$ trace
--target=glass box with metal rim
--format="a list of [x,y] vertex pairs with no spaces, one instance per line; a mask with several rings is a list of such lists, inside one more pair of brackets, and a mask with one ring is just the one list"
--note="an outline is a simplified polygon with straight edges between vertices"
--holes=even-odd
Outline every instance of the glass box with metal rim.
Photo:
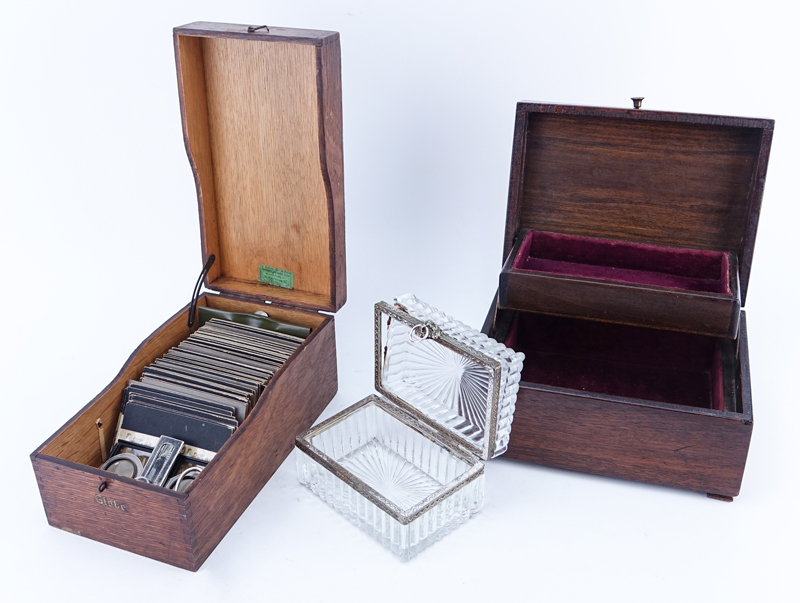
[[524,355],[512,350],[417,299],[413,294],[399,297],[393,306],[381,301],[375,307],[375,387],[381,395],[371,395],[296,438],[298,474],[300,481],[350,520],[401,557],[407,560],[458,526],[482,508],[484,496],[484,461],[502,454],[507,448]]

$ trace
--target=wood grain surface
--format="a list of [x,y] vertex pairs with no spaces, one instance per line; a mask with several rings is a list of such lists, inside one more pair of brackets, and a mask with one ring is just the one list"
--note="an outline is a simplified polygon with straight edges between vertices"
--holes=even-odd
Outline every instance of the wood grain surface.
[[[100,438],[98,422],[108,435],[115,431],[127,381],[141,377],[142,369],[190,334],[187,305],[138,346],[112,383],[30,455],[47,517],[52,526],[189,570],[197,570],[292,450],[295,436],[310,427],[336,393],[338,385],[333,317],[299,308],[338,310],[346,301],[340,51],[338,33],[269,27],[250,32],[246,25],[195,23],[173,30],[184,139],[197,188],[203,258],[218,255],[205,284],[231,295],[201,294],[198,304],[230,311],[247,312],[266,311],[271,317],[313,329],[310,335],[272,378],[247,418],[183,494],[98,470],[113,437]],[[294,272],[294,290],[259,283],[261,264]],[[279,302],[266,305],[253,299]]]
[[[208,111],[202,41],[201,37],[175,36],[175,48],[179,90],[185,147],[195,180],[199,209],[201,238],[204,264],[208,254],[218,254],[220,249],[217,220],[217,207],[208,116]],[[207,282],[216,280],[220,275],[221,262],[214,262],[207,275]]]
[[[201,23],[175,29],[175,44],[185,141],[198,188],[204,258],[213,252],[218,258],[207,279],[208,287],[236,295],[286,302],[296,306],[336,311],[346,301],[340,53],[338,34],[298,36],[298,29],[288,36],[255,32],[248,34],[238,26],[204,29]],[[259,265],[269,266],[294,273],[293,290],[259,282]]]
[[327,176],[325,180],[328,188],[330,225],[333,236],[330,237],[331,279],[335,288],[334,297],[334,308],[339,309],[346,301],[346,263],[345,240],[344,180],[342,97],[341,70],[341,51],[338,36],[325,38],[319,53],[321,76],[322,101],[321,114],[321,130],[324,134],[323,146],[324,172]]
[[668,288],[515,269],[512,264],[527,230],[523,228],[500,274],[498,306],[502,308],[589,319],[607,322],[704,334],[735,339],[738,331],[740,310],[738,282],[738,265],[735,254],[729,257],[731,294],[684,291]]
[[190,538],[190,528],[185,509],[185,494],[177,493],[43,454],[33,454],[32,461],[48,521],[54,527],[185,569],[194,569],[194,561]]
[[[187,326],[188,306],[177,313],[142,343],[108,387],[31,455],[48,521],[56,527],[189,570],[197,570],[293,448],[294,437],[311,426],[336,393],[338,385],[333,317],[296,309],[276,307],[220,295],[203,294],[198,304],[231,311],[250,312],[265,308],[271,316],[313,328],[312,333],[271,380],[248,417],[185,493],[177,493],[98,470],[101,460],[94,418],[102,408],[115,430],[123,391],[129,380],[140,377],[142,369],[190,333]],[[98,496],[126,507],[100,503]]]
[[[115,433],[120,410],[123,392],[129,381],[140,377],[143,369],[189,335],[192,331],[187,325],[188,305],[174,315],[141,344],[132,354],[119,373],[109,385],[41,446],[37,452],[79,464],[96,467],[102,463],[96,420],[100,418],[109,435]],[[107,437],[106,442],[110,449],[114,437]]]
[[504,250],[505,260],[521,228],[633,242],[735,253],[739,261],[743,305],[745,300],[774,122],[770,120],[650,111],[519,103],[517,110]]
[[[520,384],[507,458],[560,468],[687,489],[715,495],[726,500],[739,494],[753,426],[753,419],[745,311],[742,311],[737,350],[735,383],[737,400],[737,412],[730,409],[722,411],[640,400],[525,382]],[[496,300],[487,316],[483,332],[504,342],[515,313],[496,309]]]
[[243,425],[223,448],[220,455],[203,472],[188,489],[187,511],[193,536],[195,569],[201,565],[294,448],[294,437],[311,427],[336,393],[338,385],[334,324],[332,318],[327,318],[324,324],[314,331],[308,342],[279,372],[262,395],[256,407]]
[[717,410],[718,416],[638,403],[623,399],[614,400],[585,393],[528,384],[521,384],[509,448],[505,457],[555,467],[733,497],[739,495],[753,425],[742,416]]

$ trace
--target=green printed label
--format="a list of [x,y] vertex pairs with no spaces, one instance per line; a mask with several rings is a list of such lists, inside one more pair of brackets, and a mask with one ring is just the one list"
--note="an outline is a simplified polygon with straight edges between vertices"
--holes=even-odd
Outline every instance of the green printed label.
[[263,265],[259,265],[259,280],[260,282],[288,289],[293,289],[294,273],[290,271]]

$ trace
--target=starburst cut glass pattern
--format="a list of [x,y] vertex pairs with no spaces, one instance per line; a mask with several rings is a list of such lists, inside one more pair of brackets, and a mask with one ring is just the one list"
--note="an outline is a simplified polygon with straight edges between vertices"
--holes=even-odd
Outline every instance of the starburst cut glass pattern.
[[381,302],[375,307],[375,385],[386,397],[371,395],[296,438],[296,458],[299,481],[374,538],[407,560],[464,522],[484,506],[484,466],[482,460],[502,453],[507,445],[524,357],[411,296],[402,296],[394,306]]
[[401,508],[406,509],[420,502],[440,488],[442,484],[382,443],[376,437],[342,459],[339,464]]
[[409,559],[465,521],[483,506],[483,463],[453,451],[422,428],[404,423],[399,409],[392,412],[391,403],[376,396],[370,396],[298,438],[297,467],[300,481],[356,525],[404,559]]
[[436,325],[439,330],[464,346],[498,362],[501,370],[498,380],[487,366],[445,346],[434,337],[421,340],[413,326],[385,314],[381,317],[382,341],[380,376],[382,387],[390,394],[415,407],[429,418],[467,440],[479,449],[482,458],[491,458],[503,453],[507,449],[524,355],[514,351],[418,299],[411,294],[396,299],[397,306],[418,320]]
[[485,436],[485,429],[492,402],[493,375],[490,370],[430,339],[418,341],[410,337],[411,327],[389,317],[385,317],[385,350],[381,375],[383,387],[392,394],[417,408],[426,415],[446,427],[457,431],[480,447]]

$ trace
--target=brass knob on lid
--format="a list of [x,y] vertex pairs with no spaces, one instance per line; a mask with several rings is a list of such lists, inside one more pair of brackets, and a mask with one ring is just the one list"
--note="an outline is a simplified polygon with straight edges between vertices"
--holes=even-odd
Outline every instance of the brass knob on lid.
[[634,109],[640,109],[642,105],[642,101],[644,100],[644,97],[632,97],[631,100],[632,100],[634,105]]

